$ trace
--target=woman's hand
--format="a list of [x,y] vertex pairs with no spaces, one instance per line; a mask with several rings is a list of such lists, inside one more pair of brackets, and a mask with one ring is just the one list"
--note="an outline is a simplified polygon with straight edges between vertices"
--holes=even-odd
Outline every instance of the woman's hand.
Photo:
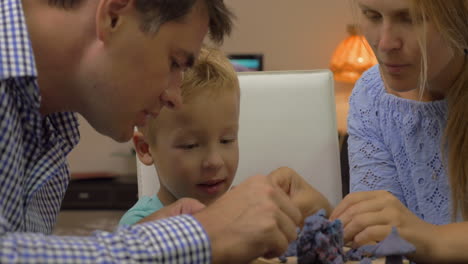
[[341,203],[337,206],[331,215],[330,219],[334,220],[338,218],[342,221],[344,229],[344,236],[345,242],[351,242],[353,247],[358,247],[363,245],[376,243],[383,240],[391,231],[391,227],[396,227],[401,237],[413,244],[417,248],[416,253],[409,257],[415,259],[427,258],[431,250],[431,241],[433,241],[436,227],[422,220],[415,215],[407,208],[397,198],[387,191],[369,191],[352,193],[345,197]]

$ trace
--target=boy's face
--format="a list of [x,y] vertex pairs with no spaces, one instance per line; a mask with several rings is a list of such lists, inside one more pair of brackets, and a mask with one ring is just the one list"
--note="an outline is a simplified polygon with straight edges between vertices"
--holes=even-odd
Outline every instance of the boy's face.
[[205,204],[209,204],[226,192],[230,187],[237,169],[239,157],[239,152],[237,139],[239,115],[239,96],[237,91],[230,91],[214,96],[204,92],[191,99],[178,110],[164,109],[159,116],[155,135],[148,135],[154,138],[156,142],[150,149],[159,177],[161,185],[158,195],[163,202],[167,204],[183,197],[189,197],[197,199]]
[[208,15],[204,2],[199,0],[183,21],[169,22],[161,26],[155,35],[143,33],[140,28],[139,13],[132,9],[121,16],[114,29],[102,30],[106,35],[102,45],[96,45],[87,55],[84,59],[80,71],[83,97],[86,101],[83,108],[79,111],[90,123],[98,131],[118,141],[126,141],[132,137],[134,125],[143,126],[147,115],[157,115],[163,106],[170,104],[180,105],[180,86],[183,72],[200,50],[204,38],[208,30]]

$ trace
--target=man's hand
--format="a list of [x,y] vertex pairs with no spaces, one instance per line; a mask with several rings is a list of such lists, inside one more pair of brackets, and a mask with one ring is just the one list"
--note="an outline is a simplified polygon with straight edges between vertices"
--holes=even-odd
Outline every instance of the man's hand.
[[299,208],[304,218],[309,216],[315,213],[322,208],[326,210],[328,215],[330,214],[332,208],[328,200],[323,195],[310,185],[292,169],[286,167],[282,167],[272,172],[269,176],[273,184],[281,188],[290,198],[295,206]]
[[138,224],[150,221],[166,218],[183,214],[192,214],[196,213],[205,208],[203,204],[197,200],[190,198],[182,198],[171,204],[142,219],[136,224]]
[[302,218],[300,211],[292,202],[284,191],[272,182],[270,177],[261,175],[251,177],[221,197],[217,201],[193,216],[202,224],[210,239],[212,249],[213,263],[245,263],[261,256],[270,258],[281,255],[287,248],[288,244],[296,238],[296,229]]

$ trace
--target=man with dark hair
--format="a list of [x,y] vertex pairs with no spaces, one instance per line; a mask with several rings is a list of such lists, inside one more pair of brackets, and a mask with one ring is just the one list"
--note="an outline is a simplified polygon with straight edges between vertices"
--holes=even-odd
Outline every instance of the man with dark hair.
[[[141,30],[148,33],[156,33],[160,26],[167,22],[177,20],[184,17],[191,9],[197,0],[134,0],[134,6],[141,15]],[[213,41],[221,43],[225,35],[229,35],[232,28],[232,19],[233,15],[230,10],[226,7],[223,0],[204,0],[206,5],[209,17],[209,32]],[[49,5],[70,9],[82,3],[85,0],[49,0]]]
[[80,113],[99,132],[119,141],[127,141],[132,137],[134,125],[144,126],[147,118],[157,115],[162,106],[176,108],[181,105],[180,85],[183,71],[192,66],[208,30],[214,42],[222,42],[223,38],[231,29],[231,14],[221,0],[1,0],[0,6],[0,263],[131,263],[135,262],[156,263],[244,263],[258,256],[273,256],[281,254],[296,234],[295,228],[304,216],[314,210],[312,201],[317,193],[293,171],[284,167],[267,176],[254,176],[206,208],[195,200],[183,199],[148,217],[146,223],[122,228],[113,233],[96,232],[90,237],[59,237],[50,235],[69,181],[69,174],[66,157],[79,140],[78,124],[74,113]]

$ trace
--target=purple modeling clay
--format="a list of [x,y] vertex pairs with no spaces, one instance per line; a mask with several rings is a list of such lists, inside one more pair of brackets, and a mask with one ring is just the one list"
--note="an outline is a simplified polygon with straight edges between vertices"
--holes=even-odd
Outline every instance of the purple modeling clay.
[[365,257],[367,258],[363,258],[360,262],[360,264],[372,264],[372,259]]
[[343,238],[341,221],[337,220],[331,223],[325,216],[325,211],[323,209],[315,214],[306,218],[303,228],[298,235],[298,239],[289,246],[288,251],[279,259],[284,261],[287,256],[298,256],[298,264],[306,264],[310,263],[325,264],[333,264],[344,263]]
[[315,214],[306,218],[304,226],[298,235],[298,239],[290,244],[287,251],[280,259],[284,264],[286,261],[286,257],[293,256],[298,256],[298,264],[341,264],[348,260],[360,261],[361,264],[371,264],[372,260],[367,256],[382,257],[386,257],[386,264],[399,264],[403,262],[403,256],[415,251],[415,247],[411,244],[400,237],[395,227],[392,228],[392,232],[382,241],[375,245],[368,245],[355,249],[350,250],[345,254],[343,250],[343,229],[340,221],[336,220],[332,222],[325,217],[325,210],[322,209]]
[[386,264],[399,264],[403,263],[403,256],[412,253],[416,251],[416,248],[410,243],[400,237],[396,228],[392,227],[391,233],[382,241],[375,245],[362,247],[364,251],[369,253],[374,256],[379,257],[386,257]]

